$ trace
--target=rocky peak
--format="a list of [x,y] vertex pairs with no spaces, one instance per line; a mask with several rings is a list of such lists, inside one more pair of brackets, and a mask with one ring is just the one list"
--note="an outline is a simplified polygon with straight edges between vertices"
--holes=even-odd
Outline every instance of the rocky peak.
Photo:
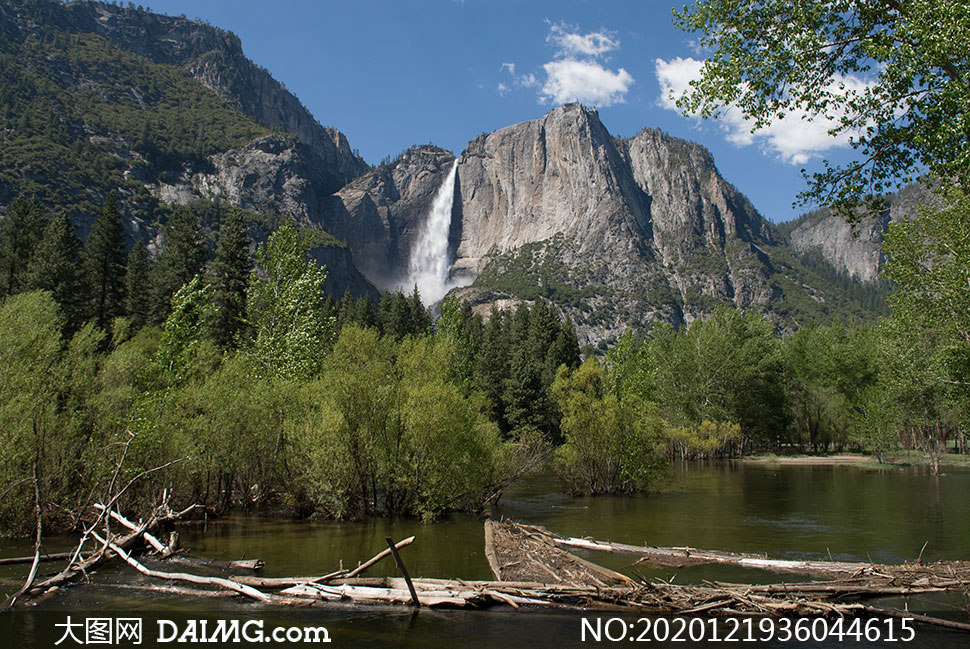
[[456,268],[474,274],[479,273],[490,254],[505,252],[522,245],[547,240],[560,233],[580,242],[580,248],[625,250],[652,238],[645,196],[634,180],[614,142],[594,111],[577,104],[567,104],[551,111],[540,119],[521,123],[481,136],[470,142],[460,158],[458,172],[462,214],[460,243]]

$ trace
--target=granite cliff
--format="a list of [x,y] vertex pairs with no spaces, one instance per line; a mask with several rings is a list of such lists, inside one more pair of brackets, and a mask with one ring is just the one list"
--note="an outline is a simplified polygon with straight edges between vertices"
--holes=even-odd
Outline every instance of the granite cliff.
[[805,215],[790,225],[789,241],[793,250],[801,252],[817,251],[838,270],[864,283],[877,283],[880,266],[883,260],[880,244],[889,224],[906,216],[915,215],[919,205],[933,204],[936,200],[931,190],[925,185],[917,183],[904,188],[889,197],[889,207],[877,216],[864,216],[851,225],[845,219],[826,208]]
[[[709,152],[698,145],[674,138],[656,130],[644,130],[631,138],[615,138],[607,131],[595,111],[574,103],[555,109],[543,117],[478,137],[469,144],[459,160],[461,233],[454,269],[476,274],[475,286],[464,294],[485,301],[507,294],[537,293],[554,300],[567,310],[590,341],[616,336],[627,323],[660,320],[681,323],[708,313],[718,303],[765,310],[774,293],[769,278],[774,271],[762,247],[772,245],[771,226],[740,193],[720,176]],[[538,291],[525,289],[531,283]]]

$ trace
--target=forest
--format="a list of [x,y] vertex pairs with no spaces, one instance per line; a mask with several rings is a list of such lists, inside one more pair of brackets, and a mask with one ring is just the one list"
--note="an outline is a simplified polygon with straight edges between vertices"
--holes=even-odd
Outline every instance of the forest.
[[920,450],[936,470],[947,451],[966,453],[967,343],[968,202],[955,193],[949,206],[893,225],[886,237],[886,276],[892,280],[891,314],[877,321],[806,325],[784,338],[762,314],[723,308],[685,328],[656,323],[646,336],[624,335],[606,354],[579,345],[573,323],[541,298],[504,312],[475,313],[469,304],[446,298],[436,320],[417,294],[385,293],[380,300],[324,297],[325,270],[307,256],[314,236],[285,221],[262,243],[255,243],[260,217],[214,201],[173,208],[156,251],[126,240],[119,199],[108,196],[83,246],[64,213],[49,214],[30,200],[17,200],[0,223],[0,421],[6,442],[0,449],[0,529],[7,534],[27,533],[35,523],[34,493],[49,527],[71,529],[87,500],[112,484],[127,484],[123,503],[138,507],[162,488],[174,489],[178,502],[203,504],[215,513],[234,506],[287,508],[295,515],[343,519],[399,515],[433,519],[449,511],[477,510],[500,498],[507,485],[533,470],[553,465],[570,494],[628,493],[661,487],[672,461],[769,453],[863,451],[882,463],[901,450]]

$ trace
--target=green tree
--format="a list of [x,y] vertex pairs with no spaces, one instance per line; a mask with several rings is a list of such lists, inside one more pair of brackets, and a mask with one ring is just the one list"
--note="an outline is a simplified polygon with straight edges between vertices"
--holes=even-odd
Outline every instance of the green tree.
[[194,210],[183,207],[176,209],[163,230],[163,242],[152,274],[154,293],[154,315],[156,323],[163,321],[170,311],[172,295],[194,277],[202,272],[206,261],[206,243],[199,219]]
[[151,268],[149,254],[143,242],[137,240],[133,245],[127,257],[125,280],[125,310],[132,328],[137,331],[148,323],[151,313],[151,293],[150,272]]
[[31,289],[49,291],[57,302],[66,319],[67,332],[72,332],[78,330],[85,319],[87,304],[87,292],[80,266],[82,244],[75,234],[74,229],[66,214],[61,213],[54,216],[45,229],[28,268],[27,277],[27,284]]
[[409,301],[400,290],[393,293],[385,292],[382,296],[379,313],[382,333],[396,339],[402,338],[412,332],[413,320]]
[[571,369],[578,367],[582,361],[577,335],[571,318],[567,315],[559,329],[555,339],[546,353],[546,375],[554,377],[560,366],[564,365]]
[[792,414],[793,440],[800,445],[806,442],[815,453],[826,451],[833,442],[837,450],[842,450],[848,441],[858,438],[859,433],[855,428],[868,388],[878,383],[878,368],[873,353],[877,340],[872,328],[853,328],[837,323],[829,327],[804,326],[783,341],[782,348],[785,370],[785,387]]
[[323,313],[323,285],[327,276],[326,269],[318,265],[308,257],[309,237],[301,234],[291,222],[285,222],[264,244],[259,246],[256,252],[257,267],[250,276],[247,306],[248,321],[253,331],[253,341],[250,351],[262,370],[277,377],[305,379],[311,377],[317,372],[334,335],[336,321]]
[[504,417],[511,429],[533,428],[547,431],[547,420],[550,408],[547,390],[543,383],[542,371],[543,367],[531,354],[527,345],[523,345],[512,352],[507,378],[505,378],[502,399],[504,406]]
[[886,256],[885,274],[897,287],[890,296],[891,316],[885,321],[883,329],[892,351],[886,378],[903,408],[903,422],[918,434],[919,444],[928,451],[935,466],[944,445],[948,428],[966,425],[970,416],[967,405],[970,394],[970,239],[970,200],[962,190],[952,189],[944,195],[946,205],[938,209],[922,208],[918,216],[891,224],[883,245]]
[[34,201],[20,198],[14,201],[9,207],[5,216],[0,222],[0,295],[7,296],[26,290],[28,267],[36,246],[44,229],[43,217],[39,207]]
[[564,442],[555,452],[559,472],[571,493],[631,493],[653,487],[664,474],[666,465],[663,454],[665,425],[655,404],[631,399],[621,399],[608,390],[608,381],[602,368],[595,359],[589,359],[574,371],[561,367],[553,386],[553,392],[562,413],[561,427]]
[[91,427],[88,406],[97,383],[98,365],[97,351],[103,335],[90,324],[66,340],[62,337],[63,317],[51,294],[44,290],[9,297],[0,307],[0,443],[0,481],[5,495],[0,499],[0,530],[20,532],[33,526],[33,474],[36,470],[44,518],[53,510],[76,508],[78,498],[88,493],[97,474],[92,468],[105,449],[99,445]]
[[211,287],[203,284],[200,276],[196,276],[176,292],[172,299],[171,312],[163,324],[153,373],[158,382],[158,387],[177,386],[206,375],[216,363],[211,338],[211,325],[214,318],[211,297]]
[[912,180],[914,175],[927,169],[944,179],[953,179],[965,187],[970,179],[970,94],[970,7],[966,3],[925,0],[862,2],[855,0],[760,0],[742,3],[735,0],[699,0],[675,14],[675,22],[684,30],[701,33],[699,45],[711,50],[701,77],[678,103],[686,111],[712,117],[730,106],[750,120],[753,128],[765,127],[781,114],[805,112],[813,116],[830,116],[837,121],[832,132],[852,135],[852,146],[860,152],[859,160],[814,174],[803,198],[834,199],[844,207]]
[[117,197],[114,192],[110,192],[101,213],[95,220],[92,230],[85,245],[83,257],[88,286],[91,291],[91,310],[96,326],[107,331],[112,320],[124,313],[125,239],[122,218],[117,205]]
[[763,445],[776,445],[780,440],[789,423],[783,384],[783,368],[778,340],[774,336],[771,325],[755,312],[744,314],[731,308],[718,308],[708,320],[694,322],[686,332],[678,333],[669,328],[656,327],[651,345],[653,357],[664,361],[658,365],[658,384],[660,388],[660,402],[667,420],[677,426],[694,427],[706,420],[738,423],[746,437]]
[[505,419],[503,397],[505,380],[508,375],[509,362],[508,335],[503,314],[493,305],[483,332],[482,342],[479,348],[475,364],[476,368],[474,380],[475,387],[485,396],[489,418],[498,424],[503,432],[508,431],[508,423]]
[[442,302],[439,309],[440,313],[436,332],[437,338],[444,338],[451,341],[454,355],[449,364],[452,370],[449,378],[467,394],[472,390],[476,373],[476,361],[479,350],[479,340],[475,335],[471,327],[474,317],[469,303],[453,296],[448,296]]
[[223,349],[230,348],[237,344],[245,323],[245,311],[248,281],[252,268],[252,261],[249,249],[251,243],[244,217],[234,209],[222,221],[214,260],[211,265],[211,283],[213,287],[213,305],[215,312],[213,331],[216,344]]
[[446,380],[447,365],[454,356],[453,340],[410,336],[398,341],[352,324],[344,327],[317,380],[305,385],[303,400],[308,414],[286,429],[294,445],[298,480],[318,511],[342,519],[370,514],[415,515],[428,519],[450,510],[478,509],[501,481],[501,473],[507,467],[497,428],[483,416],[477,400],[464,397],[460,389]]
[[419,293],[417,285],[415,285],[411,294],[408,298],[408,304],[410,312],[410,321],[411,319],[410,332],[413,335],[421,335],[430,333],[432,322],[431,316],[428,309],[424,306]]

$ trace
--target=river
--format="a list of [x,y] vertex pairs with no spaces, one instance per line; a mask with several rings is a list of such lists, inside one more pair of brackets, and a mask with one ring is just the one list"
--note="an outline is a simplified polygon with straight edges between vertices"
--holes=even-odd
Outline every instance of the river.
[[[536,476],[510,490],[499,504],[497,514],[548,527],[558,533],[637,544],[683,546],[767,554],[779,558],[804,558],[893,563],[916,558],[925,544],[923,559],[970,559],[970,471],[954,470],[937,478],[919,467],[798,466],[731,462],[678,466],[664,492],[627,497],[567,497],[553,474]],[[254,604],[216,600],[194,601],[126,589],[127,585],[148,583],[126,567],[109,567],[92,576],[92,584],[71,588],[40,608],[0,616],[0,634],[17,642],[4,646],[51,647],[63,634],[65,616],[117,615],[146,616],[210,616],[265,619],[265,625],[326,625],[335,646],[372,647],[554,647],[587,646],[581,640],[582,617],[608,619],[611,614],[553,613],[542,611],[505,611],[463,612],[422,610],[415,614],[404,608],[338,607],[310,612],[262,608]],[[476,516],[456,515],[430,525],[411,520],[350,523],[289,521],[268,515],[246,514],[182,527],[182,543],[200,557],[230,559],[259,557],[265,561],[264,576],[322,574],[333,570],[341,559],[349,567],[385,548],[384,536],[418,538],[401,553],[411,576],[491,579],[484,553],[482,523]],[[630,556],[590,553],[585,557],[624,572],[685,583],[713,580],[745,582],[782,581],[785,577],[737,568],[701,566],[677,570],[630,568]],[[970,641],[967,635],[919,626],[916,647],[967,647]],[[958,617],[951,607],[966,600],[916,598],[891,604]],[[21,566],[0,571],[0,590],[11,592],[27,570]],[[31,553],[29,542],[2,543],[0,557]],[[386,560],[369,571],[369,576],[397,575],[393,562]],[[810,646],[843,646],[833,639]],[[892,646],[862,641],[851,646]],[[656,646],[691,646],[683,643],[651,643]],[[60,550],[54,538],[47,549]]]

